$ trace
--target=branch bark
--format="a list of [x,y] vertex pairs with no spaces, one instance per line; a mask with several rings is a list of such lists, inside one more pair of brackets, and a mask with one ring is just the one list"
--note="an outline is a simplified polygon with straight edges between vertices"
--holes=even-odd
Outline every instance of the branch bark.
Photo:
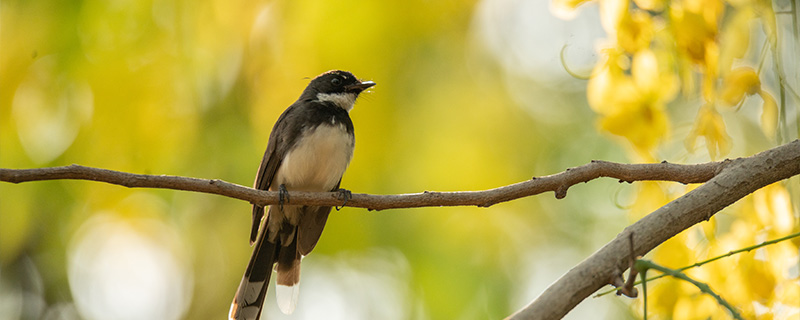
[[643,255],[670,238],[696,224],[709,219],[717,212],[749,194],[765,186],[800,174],[800,141],[796,140],[788,144],[771,149],[750,157],[730,160],[720,173],[704,184],[662,207],[626,228],[613,240],[569,271],[549,287],[533,302],[506,319],[561,319],[580,302],[605,285],[622,283],[621,275],[629,266],[630,246],[629,237],[633,237],[633,250],[637,256]]
[[[441,206],[469,206],[488,207],[495,204],[550,191],[559,199],[565,197],[570,186],[602,177],[609,177],[625,182],[648,180],[673,181],[683,183],[702,183],[712,178],[725,166],[727,162],[714,162],[690,165],[674,164],[665,162],[649,164],[625,164],[603,161],[594,161],[557,174],[540,177],[510,185],[481,191],[439,192],[427,191],[420,193],[389,195],[378,195],[353,193],[351,199],[347,201],[347,206],[365,208],[372,210]],[[32,169],[8,169],[0,168],[0,181],[15,183],[35,181],[69,179],[99,181],[131,188],[161,188],[215,194],[243,200],[262,205],[278,204],[278,192],[258,190],[216,179],[204,179],[176,176],[135,174],[98,168],[73,165],[68,166]],[[333,206],[342,204],[337,192],[306,192],[290,191],[290,203],[300,205],[322,205]]]
[[[551,191],[559,198],[564,198],[570,186],[602,177],[616,178],[621,182],[651,180],[704,184],[652,213],[626,228],[613,240],[561,277],[529,305],[513,314],[508,319],[560,319],[581,301],[606,284],[622,284],[621,274],[628,268],[628,258],[631,252],[629,238],[633,239],[635,255],[643,255],[673,236],[699,222],[707,220],[717,212],[754,191],[772,183],[800,174],[800,141],[796,140],[788,144],[745,158],[691,165],[670,164],[665,162],[652,164],[624,164],[602,161],[596,161],[555,174],[483,191],[449,192],[428,192],[392,195],[354,194],[346,205],[374,210],[438,206],[473,206],[486,207],[499,203]],[[142,175],[76,165],[34,169],[0,169],[0,181],[15,183],[46,180],[73,179],[99,181],[134,188],[160,188],[216,194],[263,205],[278,204],[278,192],[262,191],[223,181],[163,175]],[[341,205],[337,192],[290,192],[291,205]]]

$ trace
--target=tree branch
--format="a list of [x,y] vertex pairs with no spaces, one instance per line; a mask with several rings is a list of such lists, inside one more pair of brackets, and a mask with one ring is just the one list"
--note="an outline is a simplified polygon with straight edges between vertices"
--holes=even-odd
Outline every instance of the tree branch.
[[694,225],[710,218],[717,212],[749,194],[765,186],[800,174],[800,140],[796,140],[788,144],[771,149],[750,157],[732,160],[721,172],[706,183],[667,204],[626,228],[614,239],[568,272],[549,287],[529,305],[512,315],[507,319],[560,319],[584,299],[607,284],[623,282],[618,278],[629,267],[628,258],[630,254],[629,237],[633,237],[635,255],[642,256],[663,242]]
[[[625,182],[648,180],[673,181],[686,184],[705,182],[712,178],[725,166],[727,162],[715,162],[691,165],[674,164],[665,162],[650,164],[623,164],[604,161],[593,161],[588,164],[573,168],[557,174],[541,177],[535,177],[529,180],[506,186],[480,191],[446,192],[432,192],[426,191],[421,193],[390,195],[352,194],[352,198],[347,202],[347,206],[365,208],[372,210],[441,206],[471,206],[486,207],[499,203],[551,191],[560,199],[566,196],[567,189],[576,184],[602,177],[609,177]],[[74,165],[67,166],[33,169],[0,169],[0,181],[15,183],[34,181],[69,179],[98,181],[133,188],[159,188],[189,191],[221,195],[263,205],[278,204],[278,193],[273,191],[264,191],[246,187],[216,179],[202,179],[176,176],[135,174],[111,170]],[[290,191],[290,204],[307,205],[342,205],[337,192],[306,192]]]
[[[529,305],[509,317],[509,319],[560,319],[581,301],[606,284],[624,282],[619,278],[628,267],[629,237],[633,238],[635,244],[633,249],[636,255],[643,255],[673,236],[699,222],[707,220],[717,212],[754,191],[772,183],[800,174],[800,141],[796,140],[788,144],[745,158],[691,165],[670,164],[665,162],[653,164],[624,164],[602,161],[596,161],[555,174],[483,191],[449,192],[427,192],[411,194],[385,195],[353,194],[347,205],[375,210],[435,206],[473,206],[486,207],[499,203],[550,191],[558,198],[564,198],[569,187],[601,177],[615,178],[622,182],[652,180],[704,184],[662,207],[625,229],[613,240],[560,278]],[[46,180],[73,179],[100,181],[133,188],[163,188],[216,194],[264,205],[278,204],[278,193],[253,189],[223,181],[161,175],[142,175],[76,165],[36,169],[0,169],[0,181],[15,183]],[[290,192],[292,205],[341,205],[337,192]]]

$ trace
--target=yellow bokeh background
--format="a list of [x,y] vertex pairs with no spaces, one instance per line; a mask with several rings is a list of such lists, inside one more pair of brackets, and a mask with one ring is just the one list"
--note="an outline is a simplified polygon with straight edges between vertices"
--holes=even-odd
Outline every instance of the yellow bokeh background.
[[[788,88],[797,88],[797,61],[790,58],[792,34],[767,1],[506,1],[384,2],[115,0],[73,2],[0,0],[0,168],[30,168],[78,164],[129,172],[212,178],[250,186],[274,122],[314,76],[330,69],[345,69],[378,85],[361,96],[352,113],[357,149],[341,186],[357,193],[387,194],[487,189],[553,173],[597,159],[625,162],[662,161],[694,163],[753,154],[797,137],[797,104]],[[499,319],[524,306],[567,270],[615,236],[626,225],[692,188],[672,183],[638,182],[630,185],[600,180],[573,187],[563,201],[546,194],[485,208],[422,208],[373,212],[349,207],[332,214],[318,247],[304,260],[302,288],[295,319]],[[249,204],[217,196],[167,190],[135,190],[96,182],[63,180],[0,186],[0,318],[19,318],[218,319],[224,317],[248,260]],[[798,181],[790,180],[763,189],[664,244],[651,254],[655,262],[675,268],[797,231]],[[743,310],[748,317],[783,319],[798,314],[797,240],[716,262],[689,272]],[[664,318],[726,317],[725,310],[687,284],[665,278],[652,286],[650,314]],[[606,297],[584,301],[568,318],[640,318],[639,300]],[[276,308],[272,291],[265,304],[265,318],[286,318]],[[760,64],[762,43],[775,53],[772,64]],[[587,74],[588,81],[570,77],[565,67]]]

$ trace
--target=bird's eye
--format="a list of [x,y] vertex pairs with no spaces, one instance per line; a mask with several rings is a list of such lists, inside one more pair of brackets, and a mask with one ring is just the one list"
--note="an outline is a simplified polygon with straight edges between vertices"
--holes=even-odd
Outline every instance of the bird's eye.
[[342,82],[341,79],[337,78],[333,78],[331,81],[331,84],[335,86],[339,86],[341,83]]

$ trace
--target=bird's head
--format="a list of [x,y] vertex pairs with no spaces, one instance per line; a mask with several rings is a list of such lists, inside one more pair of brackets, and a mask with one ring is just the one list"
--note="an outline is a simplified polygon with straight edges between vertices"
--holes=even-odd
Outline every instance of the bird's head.
[[356,99],[361,92],[375,85],[374,81],[362,81],[357,78],[350,72],[339,70],[334,70],[323,73],[312,80],[304,91],[303,96],[316,100],[332,102],[338,106],[348,111],[352,109]]

